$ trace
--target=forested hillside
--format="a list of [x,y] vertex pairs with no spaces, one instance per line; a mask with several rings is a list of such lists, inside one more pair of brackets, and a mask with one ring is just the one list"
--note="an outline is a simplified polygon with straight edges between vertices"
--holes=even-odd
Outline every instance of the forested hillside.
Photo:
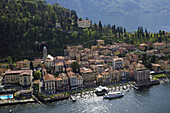
[[[138,31],[131,33],[126,32],[125,28],[113,25],[103,26],[101,21],[98,23],[93,25],[89,28],[83,29],[77,27],[77,21],[78,17],[75,11],[64,8],[60,6],[56,3],[52,5],[47,3],[42,0],[1,0],[0,5],[0,58],[4,58],[10,56],[15,60],[13,61],[24,59],[31,59],[35,58],[42,57],[42,50],[43,46],[47,46],[48,53],[54,56],[59,55],[63,55],[63,50],[67,45],[76,44],[81,44],[87,41],[98,39],[102,39],[106,40],[111,43],[112,41],[119,42],[125,42],[130,44],[134,44],[136,46],[141,43],[149,41],[153,42],[157,42],[168,41],[168,34],[167,36],[163,30],[156,34],[149,33],[141,27],[138,28]],[[56,23],[61,23],[61,28],[56,28]]]
[[[4,57],[8,55],[10,56],[17,57],[35,57],[40,56],[40,54],[42,46],[47,45],[51,54],[61,54],[63,50],[63,43],[65,43],[65,36],[63,36],[62,28],[63,29],[71,29],[72,23],[77,21],[77,16],[75,11],[71,11],[62,7],[61,7],[57,4],[51,5],[41,0],[2,0],[0,4],[0,40],[1,38],[0,45],[0,57]],[[55,24],[56,22],[61,23],[62,29],[55,30]]]

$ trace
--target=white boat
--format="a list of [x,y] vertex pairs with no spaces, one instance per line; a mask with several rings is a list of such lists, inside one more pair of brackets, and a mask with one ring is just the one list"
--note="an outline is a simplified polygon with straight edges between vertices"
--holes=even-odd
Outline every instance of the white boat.
[[125,86],[123,86],[123,89],[126,90],[128,88]]
[[108,90],[108,88],[103,86],[99,86],[98,89],[97,87],[95,92],[97,96],[102,96],[106,94]]
[[77,101],[76,100],[74,97],[70,96],[70,98],[72,101],[73,102]]
[[113,92],[111,93],[106,94],[108,95],[103,96],[103,99],[111,99],[123,97],[125,95],[121,92]]
[[137,90],[139,89],[139,87],[133,86],[134,89]]

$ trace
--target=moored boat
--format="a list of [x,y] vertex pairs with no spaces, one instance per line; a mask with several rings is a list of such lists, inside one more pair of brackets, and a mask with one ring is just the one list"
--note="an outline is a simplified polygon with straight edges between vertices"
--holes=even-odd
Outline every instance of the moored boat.
[[103,96],[103,99],[111,99],[123,97],[125,95],[121,92],[113,92],[111,93],[106,94],[108,95]]
[[136,90],[140,89],[138,88],[140,87],[134,86],[132,87]]
[[74,97],[70,96],[70,98],[72,101],[73,102],[77,101],[76,100]]
[[98,89],[97,87],[95,92],[97,96],[102,96],[108,93],[108,88],[107,87],[99,86]]

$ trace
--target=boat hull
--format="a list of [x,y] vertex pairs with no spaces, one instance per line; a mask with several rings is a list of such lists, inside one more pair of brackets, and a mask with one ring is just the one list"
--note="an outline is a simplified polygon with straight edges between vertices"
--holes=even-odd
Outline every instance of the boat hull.
[[124,94],[118,94],[114,95],[109,95],[103,96],[103,99],[113,99],[120,98],[124,96]]
[[98,96],[102,96],[108,93],[106,92],[96,92],[94,93]]

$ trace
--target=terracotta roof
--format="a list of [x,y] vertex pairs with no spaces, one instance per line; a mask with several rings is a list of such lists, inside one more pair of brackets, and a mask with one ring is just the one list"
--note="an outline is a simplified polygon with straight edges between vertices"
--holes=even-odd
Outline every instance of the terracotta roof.
[[35,79],[34,84],[39,84],[40,82],[40,80],[36,80]]
[[32,70],[17,70],[13,71],[7,71],[6,70],[5,75],[12,74],[23,74],[21,73],[31,74],[32,72]]
[[55,66],[63,66],[65,64],[62,62],[57,62],[56,61]]
[[108,75],[110,73],[106,72],[103,72],[102,75]]
[[50,59],[46,59],[46,61],[51,62],[52,62],[54,61]]
[[101,42],[102,41],[103,42],[105,40],[97,40],[97,42]]
[[103,78],[103,76],[101,75],[96,76],[99,78]]
[[78,75],[76,75],[77,80],[78,79],[82,79],[82,76]]
[[63,56],[57,56],[54,58],[59,59],[65,60],[64,59],[66,58]]
[[122,60],[123,62],[123,59],[121,58],[113,58],[113,61]]
[[71,69],[73,68],[70,67],[66,68],[67,73],[68,72],[73,70]]
[[153,45],[165,45],[165,43],[153,43]]
[[80,21],[76,21],[79,22],[90,22],[92,20],[82,20]]
[[152,64],[152,66],[161,66],[158,64]]
[[34,59],[33,63],[34,62],[41,62],[41,59]]
[[63,79],[59,77],[54,78],[58,81],[61,81]]
[[93,71],[89,68],[80,68],[80,72],[83,73],[92,73]]
[[140,46],[148,46],[148,44],[142,43],[144,44],[140,44]]
[[30,63],[30,61],[17,61],[19,62],[15,62],[18,63]]
[[66,73],[68,74],[66,75],[70,76],[76,74],[74,72],[70,71]]
[[0,68],[0,72],[3,73],[4,73],[6,69],[2,68]]
[[60,73],[58,77],[59,77],[63,79],[68,79],[67,75],[64,73]]
[[51,74],[47,74],[43,76],[43,77],[45,81],[48,80],[55,80],[55,77]]

